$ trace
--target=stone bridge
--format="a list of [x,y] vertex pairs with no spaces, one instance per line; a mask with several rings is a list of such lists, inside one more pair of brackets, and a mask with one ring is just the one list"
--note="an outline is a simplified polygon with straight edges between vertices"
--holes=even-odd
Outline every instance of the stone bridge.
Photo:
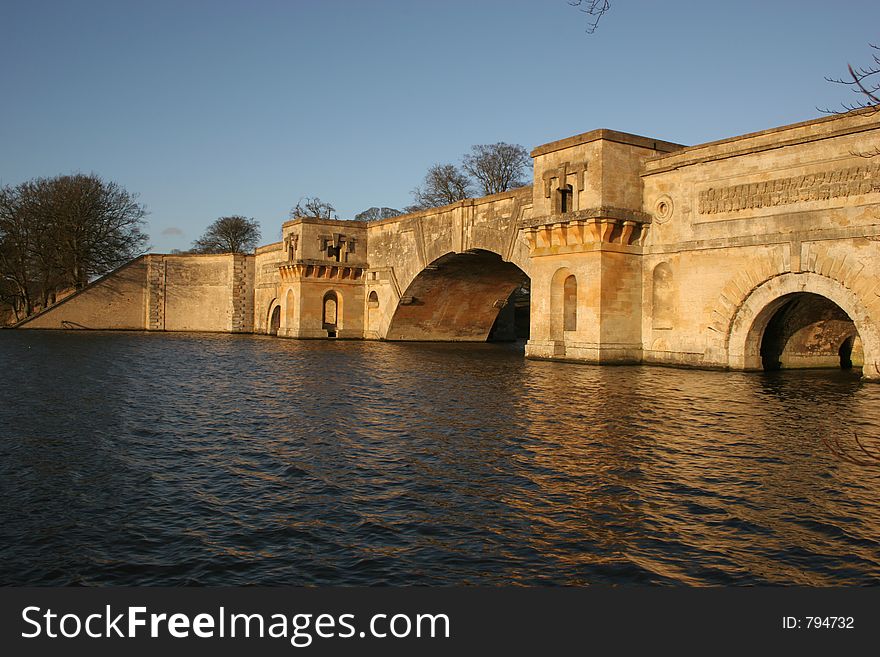
[[861,367],[865,379],[880,379],[880,159],[862,156],[880,144],[880,112],[859,111],[690,147],[607,130],[597,130],[534,148],[534,183],[528,187],[371,223],[297,218],[282,225],[282,241],[258,248],[254,256],[146,256],[20,325],[24,328],[80,327],[258,332],[293,338],[477,341],[528,336],[527,357],[601,363],[646,363],[747,370],[787,367]]

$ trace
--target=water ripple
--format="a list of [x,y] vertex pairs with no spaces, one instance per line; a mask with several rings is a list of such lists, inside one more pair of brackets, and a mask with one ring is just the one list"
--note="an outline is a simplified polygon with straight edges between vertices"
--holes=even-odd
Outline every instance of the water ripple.
[[866,470],[833,459],[820,440],[827,435],[880,435],[880,388],[845,373],[780,373],[773,376],[636,367],[605,368],[524,360],[517,346],[296,341],[233,335],[0,331],[0,357],[5,366],[0,398],[0,585],[498,585],[718,585],[797,584],[824,586],[877,584],[880,573],[880,469]]

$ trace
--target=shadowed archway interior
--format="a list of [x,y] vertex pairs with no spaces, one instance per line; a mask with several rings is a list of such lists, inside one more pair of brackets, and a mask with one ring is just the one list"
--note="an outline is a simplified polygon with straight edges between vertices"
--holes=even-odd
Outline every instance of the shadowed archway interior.
[[281,305],[276,305],[272,311],[269,324],[269,328],[268,333],[271,335],[276,335],[278,334],[281,322]]
[[804,292],[784,296],[765,310],[769,317],[760,342],[761,365],[765,371],[804,368],[837,368],[848,369],[862,366],[863,358],[861,343],[854,322],[837,304],[818,294]]
[[517,266],[488,251],[474,250],[461,253],[449,253],[435,260],[416,277],[404,293],[391,321],[385,338],[391,340],[436,341],[485,341],[491,337],[502,341],[522,337],[523,327],[529,323],[523,320],[523,314],[528,312],[528,276]]

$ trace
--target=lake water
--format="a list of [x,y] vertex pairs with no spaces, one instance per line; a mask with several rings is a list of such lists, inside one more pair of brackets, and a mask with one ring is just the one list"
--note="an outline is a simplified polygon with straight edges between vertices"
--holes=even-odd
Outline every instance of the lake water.
[[846,372],[730,373],[642,367],[603,367],[524,360],[521,345],[468,345],[286,340],[260,336],[83,332],[0,331],[0,584],[13,585],[329,585],[575,585],[608,584],[717,585],[765,584],[856,585],[880,583],[880,467],[861,468],[833,457],[821,437],[880,436],[880,388]]

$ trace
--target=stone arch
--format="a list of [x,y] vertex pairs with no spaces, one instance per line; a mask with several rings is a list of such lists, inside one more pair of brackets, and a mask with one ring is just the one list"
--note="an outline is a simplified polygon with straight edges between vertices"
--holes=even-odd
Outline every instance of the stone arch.
[[652,329],[657,330],[672,329],[675,315],[674,282],[672,269],[668,262],[660,262],[654,269],[652,276],[652,306],[651,311]]
[[343,312],[341,296],[335,289],[329,289],[323,294],[322,301],[322,328],[327,331],[329,337],[336,337],[337,332],[343,327]]
[[491,196],[491,201],[469,199],[449,207],[434,209],[419,219],[402,222],[400,228],[407,232],[411,231],[415,241],[412,258],[393,267],[401,295],[405,296],[404,292],[426,268],[432,267],[439,259],[449,255],[482,252],[494,253],[504,261],[515,265],[530,277],[530,250],[520,228],[531,208],[533,200],[530,187]]
[[769,324],[776,314],[797,295],[809,294],[827,299],[844,312],[854,324],[861,342],[864,355],[863,376],[868,379],[880,379],[880,333],[875,322],[869,315],[865,304],[849,289],[834,279],[811,272],[787,273],[771,278],[752,289],[735,312],[727,335],[726,346],[728,365],[731,369],[748,370],[764,369],[761,354],[762,340]]
[[770,370],[795,368],[838,367],[852,369],[851,357],[854,340],[858,334],[854,323],[840,307],[825,297],[809,292],[801,292],[787,295],[781,299],[782,303],[767,323],[760,345],[760,351],[763,369]]
[[373,334],[378,334],[381,316],[380,315],[380,303],[378,293],[374,290],[369,292],[367,299],[367,331]]
[[281,322],[281,304],[277,302],[274,298],[270,304],[267,316],[267,334],[272,335],[277,335],[279,331]]
[[270,335],[271,321],[275,306],[280,305],[280,303],[277,297],[271,299],[266,307],[265,314],[262,319],[258,330]]
[[[500,311],[515,301],[514,297],[529,279],[521,268],[494,252],[481,249],[472,249],[461,253],[449,252],[437,258],[419,272],[403,291],[385,332],[385,338],[391,340],[452,341],[487,341],[493,333]],[[511,321],[515,323],[515,316],[511,314]],[[526,295],[526,313],[528,304]]]
[[551,340],[563,341],[566,332],[577,330],[578,314],[578,286],[577,279],[568,268],[559,268],[551,278],[550,290]]
[[[439,261],[446,259],[452,256],[462,256],[480,254],[490,254],[498,257],[501,261],[509,263],[515,266],[528,277],[530,276],[529,248],[524,241],[516,238],[510,240],[509,249],[490,241],[485,233],[490,231],[482,231],[474,235],[467,241],[469,247],[460,251],[455,248],[448,236],[442,240],[437,240],[425,245],[425,260],[428,265],[396,270],[395,275],[400,276],[398,283],[402,292],[402,296],[406,296],[403,292],[411,286],[419,276],[437,266]],[[519,237],[519,230],[515,235]]]

